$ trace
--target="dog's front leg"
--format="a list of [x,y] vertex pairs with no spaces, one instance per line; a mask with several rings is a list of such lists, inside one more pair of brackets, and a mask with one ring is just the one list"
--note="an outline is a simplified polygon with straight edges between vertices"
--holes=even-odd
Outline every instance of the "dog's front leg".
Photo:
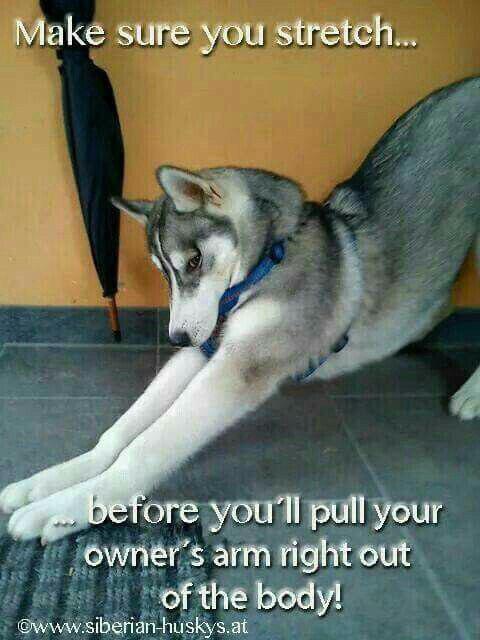
[[[227,357],[219,352],[192,381],[173,405],[151,426],[134,440],[105,472],[95,478],[20,509],[10,518],[9,531],[16,538],[25,539],[40,536],[46,543],[88,526],[87,507],[89,496],[95,495],[98,501],[107,506],[115,504],[128,504],[132,497],[141,494],[148,496],[154,487],[183,462],[230,425],[257,406],[271,395],[282,378],[281,368],[270,362],[257,362],[248,364],[237,356]],[[64,527],[55,525],[56,520],[75,520],[74,526]]]
[[180,351],[171,358],[146,390],[124,415],[119,418],[114,425],[103,434],[96,445],[92,450],[73,459],[40,472],[24,480],[7,486],[0,495],[0,508],[6,512],[10,512],[30,502],[38,500],[95,476],[104,471],[118,456],[121,451],[140,433],[148,427],[166,411],[205,364],[206,358],[196,349],[191,348]]

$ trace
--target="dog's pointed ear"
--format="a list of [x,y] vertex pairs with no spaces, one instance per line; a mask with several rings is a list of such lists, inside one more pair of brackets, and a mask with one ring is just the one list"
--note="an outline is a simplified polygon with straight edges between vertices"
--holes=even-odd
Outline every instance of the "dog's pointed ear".
[[168,196],[172,199],[176,209],[180,212],[192,212],[199,208],[207,201],[216,205],[220,205],[222,197],[217,186],[198,175],[173,167],[164,165],[158,168],[156,172],[157,179],[160,185]]
[[144,226],[146,226],[149,217],[153,209],[154,204],[152,201],[144,200],[129,200],[119,197],[111,197],[111,203],[120,210],[126,213]]

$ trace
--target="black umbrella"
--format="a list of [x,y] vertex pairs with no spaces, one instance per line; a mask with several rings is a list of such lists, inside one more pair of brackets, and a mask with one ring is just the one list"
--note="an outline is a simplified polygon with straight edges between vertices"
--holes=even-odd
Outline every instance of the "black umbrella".
[[[56,53],[62,64],[59,69],[62,81],[62,96],[64,121],[70,156],[93,259],[103,291],[104,297],[108,298],[112,329],[116,342],[121,340],[115,296],[117,292],[119,239],[119,212],[110,202],[110,196],[122,194],[124,163],[124,153],[121,129],[112,86],[104,70],[96,66],[90,58],[88,46],[77,45],[60,48]],[[40,0],[40,6],[49,22],[64,23],[67,15],[71,15],[75,27],[92,22],[95,10],[95,0]]]

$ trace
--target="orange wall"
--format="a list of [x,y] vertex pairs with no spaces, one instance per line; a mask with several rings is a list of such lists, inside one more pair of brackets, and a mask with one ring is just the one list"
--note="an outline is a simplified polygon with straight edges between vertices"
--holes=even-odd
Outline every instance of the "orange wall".
[[[227,164],[258,166],[285,173],[302,182],[311,198],[320,198],[352,172],[375,141],[397,116],[434,88],[480,71],[479,0],[438,0],[420,3],[415,0],[333,0],[327,4],[312,0],[183,0],[99,0],[97,18],[111,34],[120,21],[187,22],[195,33],[191,45],[180,49],[122,49],[111,42],[94,53],[96,60],[108,70],[117,96],[126,145],[126,196],[156,196],[153,168],[162,163],[191,167]],[[96,305],[102,303],[83,228],[65,144],[60,107],[60,87],[54,51],[44,48],[16,49],[13,43],[13,18],[20,17],[27,22],[38,16],[37,0],[18,0],[0,5],[0,304],[67,305]],[[284,49],[267,46],[262,49],[221,49],[206,59],[199,54],[199,23],[264,22],[272,33],[275,23],[302,18],[311,22],[339,21],[348,16],[353,23],[368,20],[378,12],[404,37],[419,41],[415,50],[340,48]],[[164,284],[146,256],[142,230],[127,218],[122,223],[119,304],[148,306],[166,302]],[[469,264],[457,288],[456,301],[465,305],[480,304],[480,290]]]

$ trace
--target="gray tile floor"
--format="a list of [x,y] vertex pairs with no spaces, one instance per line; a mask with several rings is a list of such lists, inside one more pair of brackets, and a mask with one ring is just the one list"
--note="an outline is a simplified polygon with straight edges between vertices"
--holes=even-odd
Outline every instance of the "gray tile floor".
[[[387,637],[393,640],[471,640],[480,638],[480,599],[478,530],[480,523],[480,421],[460,422],[446,414],[446,398],[468,377],[480,359],[480,351],[439,351],[414,354],[404,354],[329,384],[289,385],[255,414],[220,438],[167,482],[156,497],[211,501],[269,500],[286,493],[300,494],[305,500],[341,500],[358,493],[372,500],[443,502],[444,516],[436,527],[389,527],[377,534],[367,528],[322,527],[321,535],[334,543],[347,538],[356,549],[364,544],[392,544],[404,539],[413,547],[411,569],[322,569],[312,578],[291,569],[219,569],[214,576],[223,587],[253,586],[257,579],[274,588],[289,585],[298,588],[310,579],[327,588],[337,579],[343,584],[343,608],[320,619],[311,613],[261,613],[248,610],[249,637],[281,640],[297,636],[303,639],[379,640]],[[100,433],[129,405],[168,356],[168,350],[133,346],[116,347],[5,346],[0,353],[0,486],[92,447]],[[221,536],[230,544],[263,543],[274,549],[295,537],[305,544],[318,543],[319,534],[312,534],[304,527],[291,531],[276,523],[273,527],[226,527]],[[222,614],[225,619],[242,618],[243,614]],[[206,533],[211,545],[221,541]],[[208,511],[203,522],[208,530]]]

